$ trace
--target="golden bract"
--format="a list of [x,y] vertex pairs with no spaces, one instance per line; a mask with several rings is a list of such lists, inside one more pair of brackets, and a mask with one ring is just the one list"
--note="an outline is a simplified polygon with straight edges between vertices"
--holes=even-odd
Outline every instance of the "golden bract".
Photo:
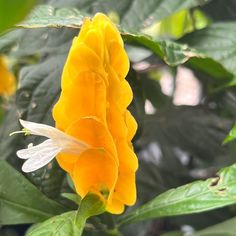
[[0,55],[0,95],[8,96],[11,95],[15,92],[16,84],[14,75],[10,72],[7,66],[7,65],[6,61],[4,57]]
[[107,211],[114,213],[121,213],[124,209],[124,205],[134,205],[136,198],[135,173],[138,167],[137,157],[133,151],[131,141],[137,129],[137,125],[133,117],[127,109],[133,97],[131,89],[128,83],[125,79],[129,69],[129,60],[124,48],[123,42],[119,32],[112,22],[104,15],[98,12],[92,20],[86,18],[78,36],[74,38],[63,72],[62,79],[62,91],[60,97],[53,110],[53,115],[58,129],[89,144],[92,148],[87,149],[81,155],[60,153],[57,157],[60,166],[70,174],[74,182],[77,192],[83,197],[89,192],[94,192],[102,196],[107,206]]

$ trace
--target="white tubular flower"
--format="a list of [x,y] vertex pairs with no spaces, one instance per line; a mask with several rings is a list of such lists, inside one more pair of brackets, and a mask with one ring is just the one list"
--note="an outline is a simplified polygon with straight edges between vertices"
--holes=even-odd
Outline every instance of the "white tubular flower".
[[72,153],[79,154],[90,147],[88,144],[76,139],[53,127],[43,124],[36,123],[22,120],[20,120],[21,125],[31,134],[40,136],[44,136],[48,138],[48,139],[38,145],[29,147],[28,148],[17,151],[17,156],[22,159],[27,159],[21,168],[25,172],[31,172],[41,168],[50,162],[57,154],[61,152],[68,153]]

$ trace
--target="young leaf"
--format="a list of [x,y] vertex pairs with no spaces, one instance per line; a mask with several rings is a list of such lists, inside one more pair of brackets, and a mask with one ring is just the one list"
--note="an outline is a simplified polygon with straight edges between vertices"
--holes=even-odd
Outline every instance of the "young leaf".
[[0,206],[0,225],[13,224],[32,223],[39,222],[48,218],[54,215],[59,214],[66,210],[63,206],[54,201],[49,199],[44,195],[33,185],[21,174],[12,167],[6,162],[0,160]]
[[120,218],[120,224],[128,224],[143,220],[146,220],[159,217],[180,215],[200,212],[207,211],[229,205],[236,203],[236,196],[235,198],[236,190],[236,164],[229,167],[224,168],[218,173],[218,177],[210,178],[204,181],[197,181],[168,191],[163,193],[147,203],[133,211],[132,211]]

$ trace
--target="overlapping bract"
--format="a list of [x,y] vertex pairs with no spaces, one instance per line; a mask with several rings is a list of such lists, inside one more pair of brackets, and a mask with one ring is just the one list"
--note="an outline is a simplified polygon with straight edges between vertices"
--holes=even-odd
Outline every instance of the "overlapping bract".
[[138,166],[137,158],[133,151],[131,141],[136,131],[137,127],[135,120],[127,109],[133,97],[131,89],[128,83],[125,79],[129,69],[129,61],[119,32],[110,20],[104,15],[98,12],[92,20],[86,18],[78,36],[74,39],[63,71],[62,80],[62,90],[61,95],[53,110],[53,116],[55,120],[57,128],[70,135],[89,144],[91,148],[88,149],[79,155],[73,154],[60,153],[57,157],[60,166],[70,174],[74,182],[77,192],[83,197],[89,192],[94,192],[102,196],[107,206],[107,211],[114,213],[121,213],[124,209],[124,205],[133,205],[136,200],[135,173]]
[[11,95],[15,92],[16,84],[15,78],[14,76],[9,70],[7,66],[7,64],[4,57],[1,54],[0,57],[0,95],[8,96]]

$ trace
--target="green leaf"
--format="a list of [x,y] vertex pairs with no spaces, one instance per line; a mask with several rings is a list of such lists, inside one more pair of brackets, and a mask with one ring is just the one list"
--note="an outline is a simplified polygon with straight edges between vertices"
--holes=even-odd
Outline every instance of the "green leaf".
[[236,124],[234,124],[233,128],[232,128],[226,138],[224,139],[223,144],[225,144],[235,139],[236,137]]
[[200,231],[193,234],[191,235],[194,236],[235,236],[236,228],[236,217],[233,218],[223,222],[209,227],[205,229]]
[[227,70],[234,75],[236,74],[236,65],[234,62],[236,59],[236,49],[235,51],[236,45],[235,40],[236,34],[235,30],[236,24],[235,22],[226,22],[222,23],[215,23],[206,28],[192,33],[185,37],[181,41],[182,43],[186,43],[190,46],[203,53],[217,62],[221,64]]
[[151,38],[147,36],[138,33],[134,34],[127,32],[121,32],[123,38],[126,43],[135,44],[133,43],[138,44],[144,46],[149,49],[157,55],[162,59],[169,65],[172,66],[176,66],[184,63],[190,59],[193,58],[205,58],[206,56],[202,53],[200,53],[194,49],[190,48],[185,45],[183,45],[166,40],[154,40]]
[[35,5],[36,1],[37,0],[21,0],[23,1],[12,0],[9,2],[8,2],[4,0],[0,0],[0,33],[6,30],[18,22],[24,19],[24,18],[34,5]]
[[19,24],[18,25],[18,26],[28,28],[33,28],[52,27],[64,27],[79,28],[83,22],[84,17],[77,9],[73,8],[55,8],[51,6],[47,5],[44,5],[37,7],[26,21]]
[[204,181],[196,181],[192,183],[178,187],[178,188],[169,190],[163,193],[155,198],[149,202],[140,207],[135,210],[128,213],[119,219],[120,224],[128,224],[144,220],[160,217],[188,214],[196,213],[200,212],[207,211],[229,205],[236,203],[236,197],[235,199],[236,191],[236,165],[232,165],[223,169],[218,173],[218,177],[210,178]]
[[[140,33],[133,33],[127,30],[125,30],[125,26],[121,25],[121,33],[124,40],[128,43],[133,44],[137,44],[145,47],[149,49],[157,55],[166,62],[169,66],[176,66],[184,63],[190,60],[191,61],[191,65],[198,66],[201,70],[205,71],[214,76],[227,77],[227,78],[232,77],[232,71],[227,71],[228,67],[223,63],[223,67],[221,64],[221,61],[213,57],[211,59],[211,55],[206,55],[204,51],[200,52],[193,48],[189,47],[185,44],[176,43],[166,40],[155,40],[148,36]],[[30,18],[25,22],[19,25],[19,26],[27,28],[55,27],[68,27],[77,28],[81,27],[83,16],[78,10],[74,9],[58,8],[54,8],[51,6],[41,6],[36,8],[34,12]],[[194,1],[195,3],[198,1]],[[217,69],[210,69],[215,68]]]
[[152,0],[145,2],[145,8],[142,0],[134,0],[130,8],[125,15],[121,22],[126,28],[132,29],[136,28],[137,29],[142,29],[147,27],[151,25],[155,22],[159,21],[174,13],[184,9],[188,9],[199,5],[202,4],[208,1],[194,0],[174,0],[176,1],[170,0]]
[[27,232],[26,236],[40,236],[44,235],[51,236],[79,236],[81,231],[80,230],[75,223],[76,211],[69,211],[71,212],[64,213],[64,214],[53,217],[42,223],[33,227],[32,229]]
[[66,210],[63,206],[59,204],[54,201],[49,199],[44,195],[33,185],[21,174],[12,167],[5,161],[0,161],[0,202],[1,206],[0,211],[0,225],[13,224],[32,223],[41,221],[46,219],[54,215],[61,213]]
[[100,197],[94,194],[88,194],[81,202],[78,211],[72,211],[53,217],[39,225],[32,228],[25,236],[39,236],[43,235],[52,236],[81,236],[87,219],[92,216],[100,214],[105,211],[105,207],[104,203],[100,198]]
[[[96,12],[103,12],[109,15],[113,18],[118,18],[118,20],[121,15],[121,26],[127,29],[135,30],[139,30],[148,27],[154,23],[161,20],[170,15],[181,10],[188,9],[200,5],[208,1],[209,0],[174,0],[176,1],[168,0],[150,0],[145,3],[145,9],[143,6],[143,0],[131,0],[115,2],[110,2],[103,0],[98,2],[93,0],[91,3],[85,3],[81,2],[79,8],[83,10],[93,14]],[[50,6],[40,6],[35,10],[25,22],[19,24],[18,26],[35,28],[36,27],[71,27],[76,28],[80,27],[82,22],[83,16],[78,10],[74,9],[58,8],[54,8]],[[88,9],[95,9],[92,11]]]

